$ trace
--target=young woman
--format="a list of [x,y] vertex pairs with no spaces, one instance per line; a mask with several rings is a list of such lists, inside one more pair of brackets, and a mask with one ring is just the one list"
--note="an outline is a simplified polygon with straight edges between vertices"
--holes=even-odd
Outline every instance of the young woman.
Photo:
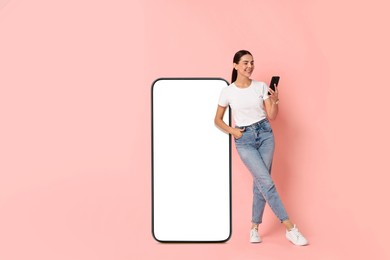
[[[261,242],[261,238],[258,234],[258,226],[262,221],[265,204],[267,202],[274,213],[278,218],[286,227],[286,238],[296,245],[307,245],[308,241],[304,237],[290,220],[278,194],[273,181],[270,176],[271,172],[274,149],[274,138],[271,126],[267,118],[274,120],[278,113],[278,90],[275,85],[275,91],[270,90],[265,83],[249,79],[254,69],[254,62],[252,54],[248,51],[244,50],[240,50],[234,55],[233,64],[232,83],[221,91],[214,123],[220,128],[234,137],[236,148],[241,159],[253,176],[253,195],[252,218],[252,226],[250,232],[250,242],[255,243]],[[224,123],[223,118],[227,106],[231,107],[235,124],[235,129]]]

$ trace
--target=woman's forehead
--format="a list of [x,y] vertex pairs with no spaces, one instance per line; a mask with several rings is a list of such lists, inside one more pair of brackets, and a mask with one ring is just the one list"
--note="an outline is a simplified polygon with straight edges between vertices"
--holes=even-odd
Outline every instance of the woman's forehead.
[[251,55],[247,54],[243,56],[242,56],[240,60],[241,61],[245,62],[246,61],[253,61],[253,57]]

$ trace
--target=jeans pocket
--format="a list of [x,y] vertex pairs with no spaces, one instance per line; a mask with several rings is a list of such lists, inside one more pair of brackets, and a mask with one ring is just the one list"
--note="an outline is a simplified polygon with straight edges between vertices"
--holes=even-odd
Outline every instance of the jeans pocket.
[[247,135],[245,131],[243,131],[241,137],[240,138],[236,138],[234,137],[235,142],[237,143],[241,143],[245,140],[244,139],[246,136]]
[[[233,136],[233,139],[236,141],[242,139],[244,132],[242,132],[242,134],[240,138],[237,138]],[[240,127],[236,126],[235,129],[243,129]]]

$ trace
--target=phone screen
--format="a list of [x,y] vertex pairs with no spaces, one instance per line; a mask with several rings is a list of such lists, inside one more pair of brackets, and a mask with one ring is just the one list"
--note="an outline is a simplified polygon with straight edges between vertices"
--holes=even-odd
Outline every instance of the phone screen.
[[[269,87],[274,91],[275,91],[275,83],[277,87],[279,82],[280,77],[278,76],[273,76],[270,83]],[[269,93],[268,91],[268,95],[271,95],[270,91]]]
[[[152,86],[152,232],[155,239],[160,242],[225,242],[230,238],[231,230],[231,138],[215,126],[214,119],[221,89],[229,84],[225,80],[217,78],[163,78],[155,81]],[[227,109],[223,120],[230,125],[230,110]]]

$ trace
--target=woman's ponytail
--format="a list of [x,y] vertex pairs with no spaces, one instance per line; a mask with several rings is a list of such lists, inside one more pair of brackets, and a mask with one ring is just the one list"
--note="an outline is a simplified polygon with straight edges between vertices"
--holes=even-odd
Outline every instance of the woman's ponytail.
[[231,82],[232,84],[235,80],[236,82],[237,76],[237,70],[234,68],[233,68],[231,80]]

